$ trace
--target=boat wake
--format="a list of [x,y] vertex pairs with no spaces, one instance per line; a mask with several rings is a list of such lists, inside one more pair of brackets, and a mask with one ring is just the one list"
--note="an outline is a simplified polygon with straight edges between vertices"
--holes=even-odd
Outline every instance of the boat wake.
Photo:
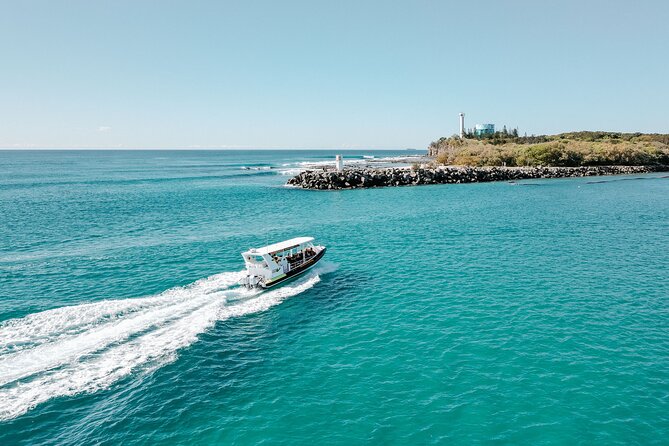
[[133,373],[153,370],[175,359],[178,350],[195,342],[198,336],[218,321],[266,310],[280,303],[287,298],[308,290],[320,281],[319,271],[315,270],[300,280],[277,289],[264,292],[252,291],[234,287],[245,272],[226,272],[202,279],[184,287],[176,287],[156,295],[147,297],[103,301],[53,309],[0,323],[0,421],[15,418],[44,402],[54,398],[98,391]]

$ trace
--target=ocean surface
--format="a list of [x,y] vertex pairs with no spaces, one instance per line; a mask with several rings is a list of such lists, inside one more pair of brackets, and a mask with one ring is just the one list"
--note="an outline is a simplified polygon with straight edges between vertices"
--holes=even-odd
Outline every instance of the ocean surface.
[[[284,187],[289,174],[343,154],[349,162],[424,153],[403,151],[0,151],[0,445],[312,444],[667,444],[669,437],[669,175],[664,174],[319,192]],[[324,261],[309,275],[275,290],[253,294],[234,287],[243,267],[240,251],[306,234],[329,247]]]

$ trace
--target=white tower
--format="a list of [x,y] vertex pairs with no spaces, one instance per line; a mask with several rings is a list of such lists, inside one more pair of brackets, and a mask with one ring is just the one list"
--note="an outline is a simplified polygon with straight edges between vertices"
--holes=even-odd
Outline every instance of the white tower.
[[343,169],[343,159],[342,155],[336,155],[335,162],[336,170],[338,171],[342,171]]
[[464,139],[465,130],[464,129],[464,118],[465,114],[464,113],[460,113],[459,115],[460,119],[460,130],[459,135],[461,139]]

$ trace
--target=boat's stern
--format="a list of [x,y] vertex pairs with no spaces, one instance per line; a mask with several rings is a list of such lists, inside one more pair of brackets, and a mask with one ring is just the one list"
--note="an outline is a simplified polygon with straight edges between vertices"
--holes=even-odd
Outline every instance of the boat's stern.
[[244,260],[247,272],[245,276],[240,280],[239,284],[250,289],[257,288],[264,288],[264,284],[272,278],[272,267],[276,267],[271,257],[265,253],[257,252],[254,248],[241,254]]

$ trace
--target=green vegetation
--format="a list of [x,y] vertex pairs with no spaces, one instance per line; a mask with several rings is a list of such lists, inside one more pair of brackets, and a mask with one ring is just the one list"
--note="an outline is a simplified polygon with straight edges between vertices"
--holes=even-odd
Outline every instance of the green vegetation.
[[504,131],[480,138],[469,138],[461,139],[457,137],[443,138],[430,144],[429,153],[441,164],[483,166],[587,166],[610,165],[645,165],[662,164],[669,165],[669,134],[620,133],[606,132],[574,132],[555,135],[519,136],[516,129],[511,132]]

